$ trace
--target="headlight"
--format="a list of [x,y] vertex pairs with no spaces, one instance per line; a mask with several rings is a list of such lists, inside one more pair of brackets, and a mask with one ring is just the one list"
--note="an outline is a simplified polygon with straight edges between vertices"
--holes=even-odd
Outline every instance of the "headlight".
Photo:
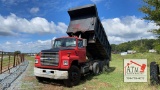
[[68,65],[68,60],[63,60],[63,65]]
[[39,63],[38,62],[38,59],[35,59],[35,64]]

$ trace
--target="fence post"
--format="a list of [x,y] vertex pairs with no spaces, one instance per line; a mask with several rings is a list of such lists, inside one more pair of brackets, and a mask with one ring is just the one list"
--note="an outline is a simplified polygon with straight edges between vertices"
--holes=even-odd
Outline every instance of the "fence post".
[[19,63],[19,54],[17,54],[16,63],[17,61],[16,67]]
[[2,69],[3,57],[3,52],[2,50],[1,57],[1,64],[0,71],[0,75],[2,73]]
[[20,54],[20,63],[22,63],[22,54]]
[[25,55],[24,53],[23,56],[23,63],[24,61],[25,57],[24,59]]
[[20,62],[23,62],[23,54],[21,54],[21,59],[22,61]]
[[14,58],[13,67],[15,67],[15,59],[16,55],[14,53]]
[[19,65],[19,57],[20,55],[18,53],[17,58],[17,65]]
[[17,55],[15,55],[15,66],[17,66]]
[[22,63],[24,60],[24,54],[22,54]]
[[10,74],[10,52],[9,54],[9,59],[8,68]]
[[21,54],[19,54],[19,59],[18,57],[19,63],[20,65],[21,61]]

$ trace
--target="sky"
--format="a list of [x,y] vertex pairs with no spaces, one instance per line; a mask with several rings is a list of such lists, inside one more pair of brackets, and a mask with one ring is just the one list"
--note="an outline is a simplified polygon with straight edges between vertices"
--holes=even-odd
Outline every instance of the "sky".
[[20,0],[0,0],[0,51],[5,51],[9,52],[9,51],[13,52],[18,50],[24,53],[29,52],[39,52],[43,49],[47,49],[51,48],[51,40],[55,40],[53,39],[60,37],[67,36],[66,31],[69,24],[70,18],[67,12],[68,9],[71,8],[88,4],[95,4],[97,7],[98,15],[104,28],[109,40],[110,44],[119,44],[125,42],[134,40],[138,40],[142,38],[145,39],[154,39],[156,38],[152,33],[147,31],[157,28],[159,28],[153,22],[144,20],[143,17],[146,15],[138,10],[143,4],[142,0],[75,0]]

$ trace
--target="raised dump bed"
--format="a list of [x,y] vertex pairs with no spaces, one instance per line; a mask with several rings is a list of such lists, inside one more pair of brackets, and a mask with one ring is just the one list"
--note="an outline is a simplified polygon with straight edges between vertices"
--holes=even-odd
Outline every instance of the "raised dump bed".
[[96,6],[93,4],[89,5],[88,5],[80,7],[69,9],[68,12],[70,16],[70,23],[67,30],[67,34],[70,36],[81,36],[83,38],[87,39],[88,43],[87,48],[87,56],[89,59],[98,60],[111,60],[111,47],[108,40],[107,36],[99,18],[98,15]]

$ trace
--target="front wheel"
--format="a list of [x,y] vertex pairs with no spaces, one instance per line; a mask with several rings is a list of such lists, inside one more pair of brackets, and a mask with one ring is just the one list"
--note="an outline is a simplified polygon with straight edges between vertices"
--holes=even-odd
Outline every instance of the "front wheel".
[[80,73],[80,71],[78,67],[73,65],[74,66],[71,66],[69,71],[67,72],[69,72],[68,79],[66,80],[64,80],[64,84],[69,87],[73,86],[78,85],[80,81],[80,76],[81,78]]

